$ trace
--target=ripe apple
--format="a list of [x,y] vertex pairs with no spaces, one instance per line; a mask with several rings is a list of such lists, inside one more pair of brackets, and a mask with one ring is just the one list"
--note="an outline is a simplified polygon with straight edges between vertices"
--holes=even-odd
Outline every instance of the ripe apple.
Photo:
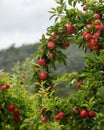
[[96,26],[95,24],[95,29],[98,30],[100,30],[100,25],[98,23]]
[[95,51],[98,50],[99,50],[99,46],[97,45],[95,45],[90,48],[94,51],[95,49]]
[[97,24],[96,26],[95,24],[95,29],[98,30],[103,31],[104,29],[104,25],[102,24]]
[[87,26],[86,27],[90,29],[91,27],[92,29],[92,24],[87,24]]
[[90,41],[91,46],[96,45],[98,45],[98,40],[96,38],[92,38]]
[[72,24],[67,24],[66,27],[68,35],[69,33],[70,35],[75,33],[76,31],[76,30],[75,26],[71,25]]
[[18,109],[14,109],[13,113],[15,114],[13,115],[19,115],[20,111]]
[[92,111],[89,111],[88,116],[91,118],[96,117],[96,113]]
[[10,84],[6,84],[6,89],[9,89],[10,88]]
[[67,48],[71,45],[67,42],[64,42],[63,45],[63,47]]
[[60,116],[58,114],[53,118],[57,121],[60,120]]
[[100,24],[100,31],[103,31],[104,29],[104,25],[102,24]]
[[12,112],[14,111],[14,105],[13,104],[9,104],[8,106],[8,110]]
[[82,88],[81,87],[81,83],[79,81],[76,86],[77,86],[78,89]]
[[48,49],[50,49],[51,50],[55,48],[56,46],[55,42],[51,41],[50,42],[49,41],[47,45]]
[[59,112],[58,114],[60,118],[60,119],[64,117],[65,115],[65,113],[63,112]]
[[43,71],[39,73],[39,76],[40,80],[43,80],[47,79],[48,75],[46,71]]
[[101,33],[100,32],[96,32],[93,34],[94,38],[98,38],[97,39],[99,38]]
[[48,118],[44,117],[40,120],[44,123],[47,123],[47,119]]
[[84,31],[82,35],[84,38],[85,36],[88,32]]
[[20,120],[18,116],[15,116],[14,119],[15,124],[16,123]]
[[92,34],[91,33],[87,33],[84,38],[87,40],[90,40],[92,38]]
[[94,14],[94,18],[99,19],[100,19],[100,14],[96,13]]
[[39,58],[38,60],[38,64],[41,66],[43,66],[47,63],[46,62],[45,58]]
[[91,47],[91,46],[90,42],[89,42],[85,44],[86,47],[90,49]]
[[51,51],[48,55],[48,59],[50,59],[50,60],[54,58],[55,54],[52,52]]
[[2,87],[1,85],[1,90],[3,91],[7,89],[6,86],[7,85],[3,85]]
[[84,109],[80,111],[80,115],[83,119],[84,118],[88,116],[88,111],[85,109]]

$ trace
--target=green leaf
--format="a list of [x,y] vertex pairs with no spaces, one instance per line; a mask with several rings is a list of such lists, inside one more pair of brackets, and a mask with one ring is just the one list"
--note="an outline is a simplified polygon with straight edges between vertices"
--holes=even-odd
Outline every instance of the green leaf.
[[50,20],[55,16],[57,15],[55,14],[54,14],[48,19]]
[[68,4],[72,6],[72,0],[68,0]]

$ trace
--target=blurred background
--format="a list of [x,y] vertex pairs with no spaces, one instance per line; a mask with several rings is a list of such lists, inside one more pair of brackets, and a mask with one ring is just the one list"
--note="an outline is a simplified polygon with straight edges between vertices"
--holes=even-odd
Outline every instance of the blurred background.
[[39,42],[39,38],[40,39],[42,34],[45,33],[46,28],[52,24],[52,20],[50,21],[49,22],[49,17],[51,16],[48,11],[52,8],[50,7],[55,7],[55,1],[53,0],[0,0],[0,49],[4,49],[9,47],[13,44],[15,44],[17,47],[23,45],[21,44],[25,44]]

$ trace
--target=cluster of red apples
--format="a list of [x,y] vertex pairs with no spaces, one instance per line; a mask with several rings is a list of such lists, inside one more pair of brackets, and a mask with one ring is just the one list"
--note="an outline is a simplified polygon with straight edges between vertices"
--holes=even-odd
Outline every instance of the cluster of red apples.
[[93,17],[94,19],[94,21],[90,21],[92,22],[86,25],[86,29],[84,31],[82,35],[83,35],[83,37],[87,42],[85,45],[86,47],[92,51],[100,51],[101,50],[101,46],[99,44],[99,39],[101,35],[102,31],[104,31],[104,24],[102,23],[100,14],[96,13],[95,13]]
[[85,81],[83,80],[78,82],[77,83],[76,85],[78,89],[81,89],[81,85],[84,85],[85,83]]
[[1,90],[4,91],[10,88],[10,85],[8,84],[3,85],[1,86]]
[[92,118],[96,117],[96,113],[93,111],[89,111],[86,109],[78,110],[80,109],[75,108],[73,111],[74,114],[79,114],[81,118],[88,118],[86,117]]
[[[42,123],[48,123],[47,117],[45,116],[43,116],[45,112],[46,114],[46,109],[44,108],[42,108],[39,113],[41,116],[42,114],[42,119],[41,118]],[[54,117],[54,120],[59,121],[64,118],[65,114],[63,111],[58,112]]]
[[9,104],[7,108],[8,108],[8,111],[13,113],[14,117],[14,119],[13,119],[15,123],[19,122],[20,119],[19,118],[20,111],[16,108],[15,108],[13,104]]
[[[55,53],[52,51],[56,49],[54,48],[56,48],[58,43],[53,40],[54,41],[48,41],[47,46],[46,44],[48,51],[49,49],[49,53],[47,57],[48,58],[44,58],[44,57],[38,59],[38,63],[41,67],[45,67],[46,63],[47,65],[47,60],[46,59],[52,60],[55,56]],[[65,29],[66,34],[71,35],[75,33],[76,31],[75,25],[74,27],[72,24],[67,24],[66,27],[66,31]],[[48,76],[47,72],[45,71],[43,71],[39,73],[39,79],[42,80],[46,80]],[[64,41],[62,45],[64,48],[68,48],[70,44],[66,41]],[[52,36],[54,35],[54,37],[58,35],[54,33]]]
[[[14,116],[14,119],[13,119],[16,124],[20,119],[19,118],[19,113],[20,113],[18,109],[14,107],[14,105],[13,104],[9,104],[7,108],[9,112],[12,112]],[[6,84],[1,86],[1,90],[4,91],[10,88],[10,84]]]

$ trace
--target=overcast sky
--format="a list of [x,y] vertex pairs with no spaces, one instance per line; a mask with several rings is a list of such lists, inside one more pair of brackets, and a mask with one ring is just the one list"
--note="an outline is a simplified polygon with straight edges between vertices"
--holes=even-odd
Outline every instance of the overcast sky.
[[55,5],[56,5],[54,0],[0,0],[0,49],[6,48],[10,46],[11,44],[15,43],[17,47],[18,46],[28,43],[33,43],[39,41],[39,38],[40,40],[42,34],[46,32],[46,28],[52,24],[52,21],[49,21],[50,14],[47,12],[52,8],[50,7],[55,7]]

